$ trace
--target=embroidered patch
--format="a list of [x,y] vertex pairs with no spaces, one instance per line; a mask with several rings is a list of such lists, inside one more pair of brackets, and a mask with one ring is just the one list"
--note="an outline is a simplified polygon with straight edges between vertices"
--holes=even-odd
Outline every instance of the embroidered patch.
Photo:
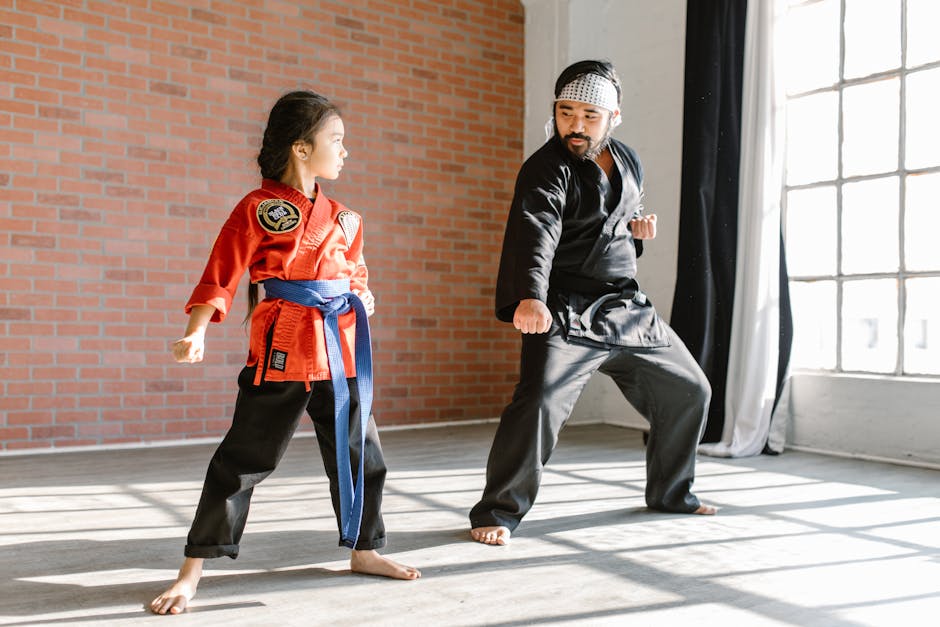
[[337,219],[343,231],[348,246],[351,246],[359,229],[360,223],[359,217],[351,211],[346,210],[339,213]]
[[285,371],[286,366],[287,352],[272,349],[269,367],[274,370]]
[[272,233],[287,233],[297,228],[301,222],[301,214],[297,207],[288,201],[281,199],[269,199],[260,203],[257,208],[257,218],[260,225],[265,231]]

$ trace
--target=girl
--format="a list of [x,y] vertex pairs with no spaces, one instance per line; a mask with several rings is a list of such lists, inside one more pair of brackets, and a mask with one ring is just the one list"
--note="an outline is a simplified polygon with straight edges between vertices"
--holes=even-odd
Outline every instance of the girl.
[[[275,469],[305,410],[311,416],[327,473],[342,546],[351,548],[351,571],[400,579],[418,579],[420,571],[380,556],[375,550],[385,545],[385,533],[380,508],[386,470],[375,424],[371,417],[371,360],[367,316],[374,312],[374,299],[368,288],[360,216],[322,194],[316,178],[337,179],[348,154],[343,145],[344,127],[338,109],[324,97],[306,90],[284,94],[271,109],[258,160],[263,183],[239,202],[219,233],[202,276],[185,308],[190,317],[183,337],[172,345],[175,361],[189,364],[203,360],[205,327],[226,317],[242,274],[249,271],[250,341],[248,361],[238,378],[239,392],[231,427],[212,458],[184,552],[186,556],[176,581],[149,605],[155,614],[181,614],[195,593],[205,558],[237,557],[253,488]],[[258,282],[265,285],[265,298],[258,303]]]

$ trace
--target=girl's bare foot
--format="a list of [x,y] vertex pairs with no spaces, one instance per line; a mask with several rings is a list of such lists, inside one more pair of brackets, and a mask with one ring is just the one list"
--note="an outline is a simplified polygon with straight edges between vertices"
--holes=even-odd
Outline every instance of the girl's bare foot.
[[420,578],[421,574],[418,569],[395,562],[379,554],[373,550],[352,550],[350,564],[352,572],[388,577],[393,579],[412,580]]
[[203,559],[187,557],[179,571],[176,581],[165,591],[150,603],[150,608],[153,613],[160,614],[180,614],[185,610],[189,602],[195,594],[197,586],[202,574]]
[[702,504],[692,513],[700,515],[715,515],[718,511],[718,507]]
[[491,545],[505,545],[510,542],[511,534],[510,530],[504,526],[491,526],[487,527],[478,527],[471,529],[470,534],[473,539],[478,542]]

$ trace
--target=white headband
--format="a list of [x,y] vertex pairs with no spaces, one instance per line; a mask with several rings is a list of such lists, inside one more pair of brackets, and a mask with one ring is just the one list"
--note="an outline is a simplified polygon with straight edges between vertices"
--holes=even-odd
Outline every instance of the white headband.
[[[594,105],[607,109],[612,113],[617,112],[611,121],[611,128],[615,128],[621,124],[622,120],[619,110],[619,103],[617,95],[617,89],[611,80],[596,74],[585,74],[568,83],[560,92],[554,101],[569,100]],[[554,133],[554,116],[546,122],[545,129],[546,138],[550,138]]]
[[568,100],[590,104],[601,107],[613,112],[619,109],[617,90],[612,81],[597,74],[585,74],[566,84],[554,101]]

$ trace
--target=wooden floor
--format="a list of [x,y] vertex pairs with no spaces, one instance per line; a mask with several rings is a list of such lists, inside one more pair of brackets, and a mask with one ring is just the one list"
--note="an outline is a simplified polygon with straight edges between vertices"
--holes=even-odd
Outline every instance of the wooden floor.
[[937,625],[940,614],[940,472],[798,453],[733,460],[699,457],[696,493],[723,509],[715,518],[659,514],[643,508],[644,452],[640,432],[608,426],[569,426],[546,472],[539,501],[507,547],[489,547],[468,541],[466,513],[481,491],[484,463],[494,424],[383,432],[383,441],[390,472],[384,509],[391,545],[383,552],[423,570],[420,582],[402,582],[349,574],[347,551],[338,548],[325,478],[313,438],[296,437],[282,466],[257,489],[239,559],[212,560],[190,611],[178,617],[151,616],[142,607],[174,577],[212,446],[200,444],[181,447],[0,457],[0,625],[132,625],[170,622],[179,625],[626,625]]

